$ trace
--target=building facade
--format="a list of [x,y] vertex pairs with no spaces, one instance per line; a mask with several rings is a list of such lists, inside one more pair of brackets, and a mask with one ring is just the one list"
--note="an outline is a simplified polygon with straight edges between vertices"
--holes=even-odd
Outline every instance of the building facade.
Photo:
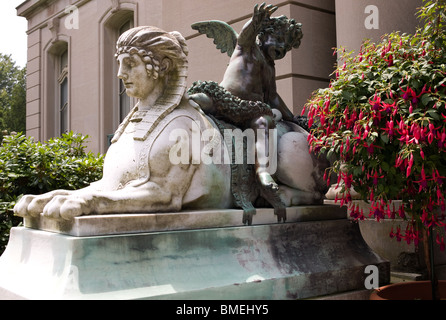
[[[27,135],[43,141],[70,130],[90,136],[88,150],[105,153],[109,144],[109,139],[125,115],[136,102],[126,96],[124,88],[116,76],[115,43],[121,33],[134,26],[152,25],[168,31],[179,31],[186,38],[189,48],[189,85],[198,80],[212,80],[220,83],[230,58],[217,50],[212,40],[192,29],[191,23],[207,20],[221,20],[227,22],[239,33],[252,14],[256,0],[104,0],[26,0],[17,9],[18,15],[28,20],[27,104]],[[285,15],[301,23],[304,35],[299,49],[294,49],[283,59],[276,62],[276,79],[279,93],[295,115],[299,114],[312,91],[327,86],[336,61],[333,51],[334,47],[344,46],[357,50],[363,38],[379,39],[382,34],[396,30],[413,33],[417,24],[414,15],[422,0],[399,0],[395,1],[377,0],[316,0],[276,1],[268,2],[279,7],[273,16]]]

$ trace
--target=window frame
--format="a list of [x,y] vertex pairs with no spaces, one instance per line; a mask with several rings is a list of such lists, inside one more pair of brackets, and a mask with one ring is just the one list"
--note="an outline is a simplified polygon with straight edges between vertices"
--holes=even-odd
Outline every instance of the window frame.
[[[60,113],[61,101],[61,85],[66,79],[66,93],[67,97],[66,114],[66,120],[67,126],[64,131],[71,131],[71,92],[70,69],[70,61],[71,57],[70,50],[70,38],[59,35],[58,40],[49,42],[44,51],[45,55],[43,70],[45,70],[43,82],[43,106],[41,136],[44,141],[54,137],[58,137],[62,134]],[[63,53],[66,53],[66,66],[61,67]]]
[[[137,26],[137,5],[127,3],[121,5],[119,10],[110,10],[103,18],[100,22],[100,81],[100,133],[101,137],[100,142],[100,148],[101,152],[106,152],[111,142],[111,140],[121,121],[122,117],[121,106],[122,104],[121,97],[125,97],[119,93],[125,94],[121,84],[121,80],[117,78],[118,66],[115,58],[116,48],[116,43],[120,35],[120,31],[124,25],[130,21],[130,27]],[[136,103],[136,99],[132,98],[125,98],[128,102],[127,108],[131,110]]]
[[[56,118],[58,122],[57,130],[60,136],[65,133],[70,132],[70,119],[69,86],[70,81],[69,80],[68,52],[68,48],[59,55],[59,65],[58,86],[58,90],[57,90],[59,94],[58,99],[58,114]],[[66,59],[64,57],[66,54]]]
[[[124,120],[127,115],[131,110],[132,106],[132,99],[126,93],[126,89],[124,84],[122,80],[118,79],[119,84],[119,88],[118,92],[119,96],[119,103],[118,107],[119,123],[120,123]],[[119,36],[123,34],[126,31],[134,27],[133,19],[128,19],[128,20],[124,22],[121,26],[118,31],[118,37],[115,39],[118,40]]]

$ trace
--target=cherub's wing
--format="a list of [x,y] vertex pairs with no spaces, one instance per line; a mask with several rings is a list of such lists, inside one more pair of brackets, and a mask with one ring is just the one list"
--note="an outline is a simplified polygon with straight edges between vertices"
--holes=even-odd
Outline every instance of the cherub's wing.
[[232,27],[225,22],[217,20],[213,20],[209,21],[204,21],[195,23],[191,25],[192,28],[202,34],[206,34],[208,38],[214,38],[214,43],[219,50],[223,53],[225,52],[231,57],[234,50],[236,46],[238,35]]

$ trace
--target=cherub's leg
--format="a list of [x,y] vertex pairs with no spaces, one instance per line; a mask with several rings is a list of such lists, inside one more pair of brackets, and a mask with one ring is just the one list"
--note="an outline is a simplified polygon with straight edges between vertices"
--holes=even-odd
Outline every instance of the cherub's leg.
[[[271,144],[274,143],[269,137],[270,129],[275,129],[273,118],[267,115],[263,115],[254,119],[251,123],[251,128],[255,131],[256,143],[255,141],[256,147],[255,164],[256,174],[262,187],[273,190],[278,190],[278,186],[271,175],[269,171],[270,165],[269,161],[272,155],[269,154],[270,150],[274,150],[276,148],[272,148]],[[261,138],[259,138],[258,131],[265,131]]]

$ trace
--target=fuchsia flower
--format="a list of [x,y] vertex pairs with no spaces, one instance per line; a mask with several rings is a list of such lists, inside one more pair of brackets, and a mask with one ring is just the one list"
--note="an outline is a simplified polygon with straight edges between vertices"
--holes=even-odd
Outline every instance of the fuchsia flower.
[[440,176],[440,175],[437,169],[432,169],[432,178],[438,185],[442,185],[443,183],[443,179],[445,179],[446,177]]
[[435,126],[431,123],[429,123],[428,128],[429,128],[428,139],[429,144],[433,143],[434,138],[436,137],[436,133],[439,128],[440,127],[435,128]]
[[384,218],[384,212],[381,207],[377,206],[373,209],[373,215],[376,220],[379,221]]
[[400,90],[404,93],[402,96],[403,99],[407,101],[408,100],[415,98],[416,98],[416,94],[414,90],[413,89],[409,87],[405,90],[403,90],[400,86]]
[[400,242],[402,238],[403,238],[401,234],[401,230],[399,226],[397,227],[396,234],[393,230],[393,225],[390,232],[390,237],[393,238],[395,237],[398,242]]
[[386,122],[386,127],[381,129],[385,131],[388,133],[389,137],[393,137],[395,132],[394,129],[394,122],[391,118],[391,120]]
[[374,100],[370,99],[369,102],[372,107],[372,110],[375,111],[379,111],[379,110],[381,106],[381,97],[376,95],[375,93]]
[[413,167],[414,158],[412,152],[409,157],[409,160],[408,165],[406,171],[406,177],[409,177],[411,173],[412,165]]
[[[431,91],[431,87],[427,90],[426,91],[427,85],[425,84],[422,89],[420,93],[417,95],[415,90],[409,87],[408,86],[405,92],[400,86],[400,90],[404,93],[402,97],[405,101],[411,100],[411,102],[416,106],[419,101],[419,99],[423,94],[432,92]],[[412,104],[411,107],[413,108]]]
[[350,215],[353,219],[357,220],[361,220],[361,221],[365,219],[363,211],[363,209],[359,209],[359,205],[355,206],[354,205],[352,211],[351,209]]
[[401,137],[398,140],[402,142],[405,142],[406,145],[409,144],[410,140],[409,131],[406,124],[405,124],[403,120],[401,120],[398,125],[398,132]]
[[417,229],[416,231],[413,225],[413,221],[407,225],[404,236],[401,237],[404,238],[407,244],[411,244],[412,242],[413,241],[415,245],[418,245],[419,239],[420,239],[419,232]]
[[424,163],[422,166],[421,175],[421,179],[415,182],[419,184],[419,188],[418,192],[420,192],[427,187],[427,181],[431,179],[426,179],[426,176],[424,168]]
[[420,155],[423,160],[425,160],[425,156],[424,152],[420,147]]
[[393,66],[394,62],[393,64],[393,56],[391,53],[386,60],[388,63],[388,67],[389,67]]
[[368,178],[373,178],[373,185],[378,185],[378,179],[382,178],[385,176],[383,175],[379,176],[377,171],[374,171],[373,175],[371,175],[367,174],[367,178],[370,179]]
[[404,203],[403,205],[402,203],[398,210],[398,213],[399,217],[403,219],[406,218],[405,209]]
[[444,237],[442,235],[441,238],[439,234],[437,234],[436,239],[436,243],[440,245],[440,250],[444,251],[445,249]]
[[346,188],[349,189],[351,188],[352,182],[352,176],[353,175],[342,172],[341,175],[344,182]]
[[384,102],[382,105],[382,111],[386,112],[388,114],[392,113],[393,115],[394,116],[395,116],[398,110],[397,108],[396,101],[395,101],[391,104],[389,104]]
[[408,86],[406,90],[402,89],[401,87],[399,88],[403,93],[402,98],[407,101],[411,100],[411,101],[415,106],[419,101],[419,99],[423,94],[432,92],[431,91],[431,87],[427,90],[426,91],[427,85],[424,85],[424,86],[419,94],[417,95],[415,90],[411,88]]

